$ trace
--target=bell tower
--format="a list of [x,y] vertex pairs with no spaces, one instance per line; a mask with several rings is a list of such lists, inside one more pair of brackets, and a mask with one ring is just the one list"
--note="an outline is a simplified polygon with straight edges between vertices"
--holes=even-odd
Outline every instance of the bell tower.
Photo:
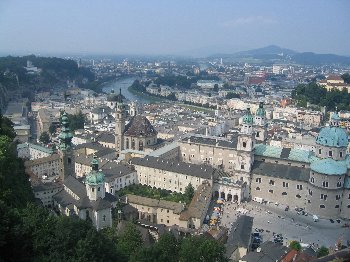
[[59,149],[60,161],[60,177],[62,181],[68,176],[74,176],[75,172],[75,167],[74,154],[72,146],[72,140],[73,136],[70,130],[69,125],[69,120],[67,115],[65,111],[61,116],[61,131],[58,137],[60,141]]
[[116,120],[115,127],[115,148],[117,153],[117,157],[118,157],[121,151],[124,150],[124,135],[125,125],[126,113],[125,106],[122,100],[121,88],[120,90],[119,101],[117,102],[115,114],[115,122]]
[[256,132],[255,133],[255,138],[257,141],[264,142],[266,139],[267,134],[266,119],[266,112],[263,106],[263,102],[259,102],[259,107],[256,112],[254,119],[254,128]]

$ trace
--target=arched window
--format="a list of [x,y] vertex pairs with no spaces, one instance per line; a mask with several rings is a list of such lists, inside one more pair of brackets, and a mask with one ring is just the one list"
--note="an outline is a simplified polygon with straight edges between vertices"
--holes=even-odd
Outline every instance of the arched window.
[[103,221],[106,221],[106,215],[103,215]]
[[135,141],[133,138],[131,141],[131,149],[135,150]]
[[244,148],[248,145],[247,144],[246,142],[243,142],[243,146]]
[[142,151],[143,151],[143,141],[139,141],[139,150]]
[[129,138],[126,138],[126,149],[129,149]]

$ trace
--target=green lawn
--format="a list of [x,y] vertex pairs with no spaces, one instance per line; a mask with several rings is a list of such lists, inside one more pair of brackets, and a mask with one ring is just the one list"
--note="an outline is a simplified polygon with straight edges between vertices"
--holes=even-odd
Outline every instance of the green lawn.
[[116,193],[118,196],[122,196],[128,194],[132,194],[145,197],[152,198],[152,199],[165,200],[173,202],[179,202],[188,204],[191,200],[191,199],[184,194],[176,192],[172,192],[168,190],[162,189],[154,188],[147,186],[138,184],[134,184],[129,186],[128,186],[120,190]]

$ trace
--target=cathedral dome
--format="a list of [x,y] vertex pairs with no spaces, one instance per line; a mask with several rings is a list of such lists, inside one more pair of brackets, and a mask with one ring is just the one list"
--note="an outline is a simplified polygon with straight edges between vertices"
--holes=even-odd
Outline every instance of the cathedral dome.
[[316,172],[319,173],[327,175],[343,175],[347,173],[347,167],[330,158],[326,159],[319,160],[312,162],[310,166],[311,170]]
[[320,132],[316,139],[316,143],[320,145],[332,147],[347,147],[348,143],[348,136],[346,132],[343,128],[337,127],[323,127]]
[[243,117],[243,123],[246,124],[253,124],[253,117],[250,111],[250,108],[247,108],[247,112],[246,113]]
[[126,125],[124,134],[125,136],[140,137],[152,137],[157,135],[157,132],[149,121],[146,117],[139,115],[135,115],[130,121],[127,125]]

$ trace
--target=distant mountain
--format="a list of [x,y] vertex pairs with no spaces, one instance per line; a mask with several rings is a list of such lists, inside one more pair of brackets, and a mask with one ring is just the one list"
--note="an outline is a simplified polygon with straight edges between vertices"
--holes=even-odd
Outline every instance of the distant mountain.
[[274,45],[270,45],[262,48],[254,49],[246,51],[242,51],[235,54],[236,55],[242,56],[243,55],[279,55],[281,54],[286,55],[292,55],[297,53],[296,51],[284,48]]
[[317,54],[310,52],[304,52],[300,53],[290,49],[282,48],[278,46],[274,45],[270,45],[265,47],[251,50],[238,52],[230,54],[217,54],[207,57],[211,59],[222,58],[233,61],[236,60],[242,60],[247,59],[266,62],[293,62],[299,64],[311,65],[334,64],[339,64],[350,65],[350,57],[331,54]]

